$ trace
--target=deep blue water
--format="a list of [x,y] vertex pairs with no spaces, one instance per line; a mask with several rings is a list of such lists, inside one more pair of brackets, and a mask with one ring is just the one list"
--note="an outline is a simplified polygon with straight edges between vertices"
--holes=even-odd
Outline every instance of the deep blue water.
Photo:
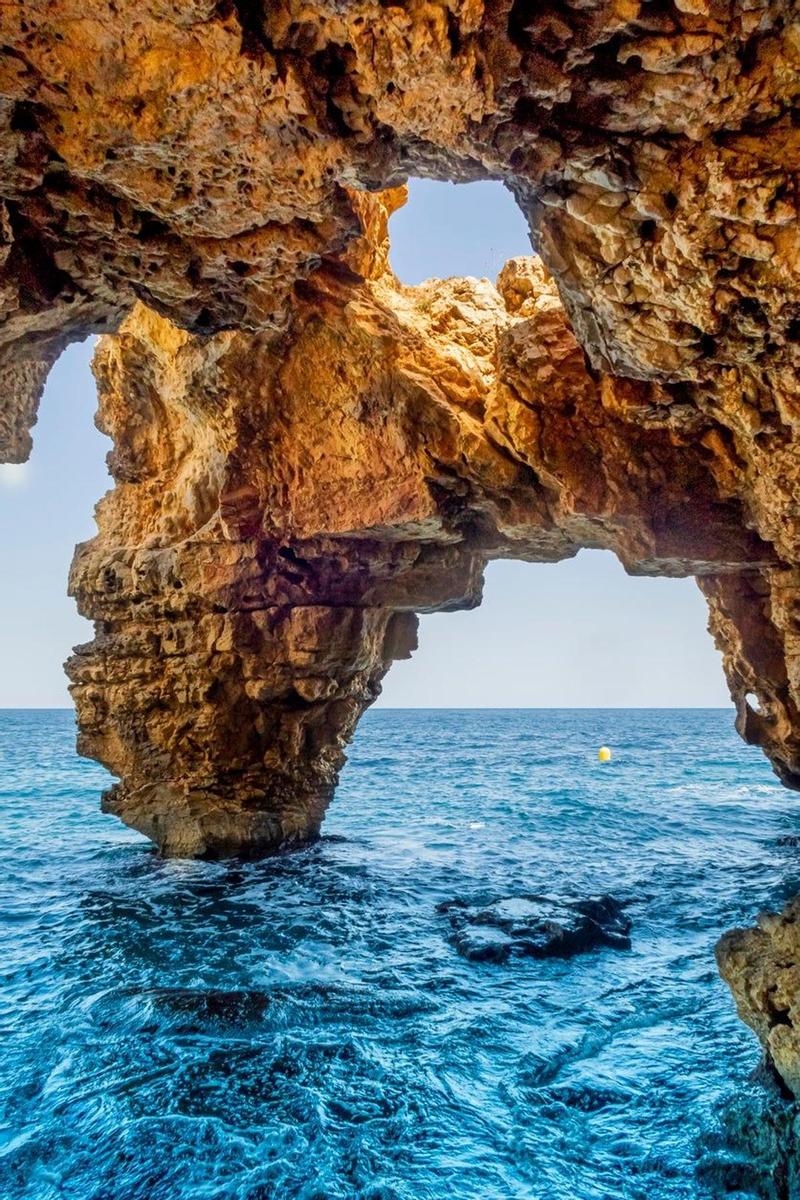
[[[719,933],[800,891],[800,849],[780,841],[800,829],[800,797],[781,789],[763,758],[737,740],[728,711],[372,711],[362,723],[320,843],[258,865],[161,862],[143,840],[97,810],[104,770],[75,756],[70,712],[0,712],[0,1033],[0,1198],[13,1200],[616,1200],[719,1196],[786,1198],[792,1153],[787,1113],[748,1079],[758,1054],[715,971],[712,950]],[[631,903],[632,950],[601,949],[566,960],[515,959],[503,965],[466,961],[453,948],[439,903],[458,898],[486,900],[538,891],[560,897],[608,892]],[[605,741],[616,753],[610,767],[597,764],[596,747]]]

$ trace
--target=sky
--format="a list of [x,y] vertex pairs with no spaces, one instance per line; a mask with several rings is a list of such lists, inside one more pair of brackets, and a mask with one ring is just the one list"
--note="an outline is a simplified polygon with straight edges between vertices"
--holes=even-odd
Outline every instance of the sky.
[[[385,680],[380,706],[425,707],[693,707],[730,705],[719,657],[706,630],[706,606],[693,580],[629,578],[611,553],[587,551],[561,564],[493,563],[487,569],[483,606],[471,612],[426,615],[420,619],[420,647],[411,659],[394,665]],[[93,506],[110,484],[104,460],[111,443],[92,424],[97,399],[90,367],[92,339],[68,349],[52,370],[43,399],[30,462],[22,466],[0,466],[0,707],[62,707],[70,704],[62,664],[75,644],[91,639],[92,630],[65,593],[73,545],[94,535]],[[526,225],[510,194],[495,182],[458,185],[413,180],[408,204],[391,218],[392,266],[403,282],[414,284],[429,276],[469,275],[495,277],[506,258],[530,252]]]

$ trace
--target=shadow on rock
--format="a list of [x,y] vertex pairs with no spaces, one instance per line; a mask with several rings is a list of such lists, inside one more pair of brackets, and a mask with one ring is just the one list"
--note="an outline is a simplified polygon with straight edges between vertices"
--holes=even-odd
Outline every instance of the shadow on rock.
[[458,953],[470,961],[503,963],[514,957],[565,958],[602,946],[623,950],[631,949],[631,922],[624,912],[624,903],[608,895],[572,900],[562,900],[543,895],[524,895],[497,899],[484,904],[474,904],[461,899],[443,902],[436,910],[448,917],[451,927],[450,941]]

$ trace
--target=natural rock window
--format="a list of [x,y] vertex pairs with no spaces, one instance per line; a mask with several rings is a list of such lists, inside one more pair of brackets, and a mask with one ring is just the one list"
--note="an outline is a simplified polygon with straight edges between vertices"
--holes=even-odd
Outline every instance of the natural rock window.
[[99,506],[99,536],[77,551],[70,582],[82,611],[96,621],[97,638],[70,662],[84,753],[101,759],[120,779],[105,804],[172,854],[258,853],[317,833],[344,758],[344,747],[392,661],[412,653],[418,612],[470,608],[479,602],[484,565],[494,557],[556,563],[584,547],[613,550],[634,574],[698,575],[713,603],[716,636],[735,646],[724,605],[732,587],[774,563],[774,551],[744,524],[739,501],[725,496],[704,460],[670,430],[641,426],[634,417],[659,402],[651,386],[592,373],[566,321],[553,282],[533,256],[509,260],[495,284],[474,278],[430,279],[414,289],[400,285],[387,267],[387,218],[406,198],[397,190],[374,197],[352,194],[364,230],[341,264],[323,266],[298,292],[287,329],[279,336],[223,333],[196,339],[142,306],[100,348],[96,365],[103,425],[114,437],[117,489]]
[[98,397],[90,368],[93,346],[88,343],[69,347],[53,368],[34,431],[34,447],[27,463],[0,465],[0,544],[3,553],[0,573],[5,619],[0,625],[0,707],[62,707],[70,702],[62,664],[71,647],[92,638],[92,625],[77,614],[74,601],[67,596],[66,581],[75,543],[97,533],[92,509],[113,482],[104,463],[112,442],[93,426]]
[[726,707],[730,703],[719,656],[707,631],[707,608],[693,579],[629,578],[610,552],[587,550],[556,565],[494,560],[486,568],[481,606],[474,610],[420,616],[417,649],[409,660],[395,663],[384,681],[379,707],[504,708]]
[[525,217],[510,191],[499,182],[489,180],[456,184],[430,179],[410,179],[408,187],[408,201],[392,214],[389,223],[389,264],[402,284],[416,286],[431,278],[466,277],[496,279],[505,262],[512,258],[531,254],[530,235]]

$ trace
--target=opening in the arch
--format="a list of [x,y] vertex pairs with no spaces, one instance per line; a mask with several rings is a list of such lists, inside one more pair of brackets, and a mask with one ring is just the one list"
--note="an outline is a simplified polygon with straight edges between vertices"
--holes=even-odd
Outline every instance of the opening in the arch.
[[497,560],[487,566],[482,602],[476,610],[425,615],[420,618],[419,647],[410,659],[396,663],[386,676],[379,707],[506,708],[732,708],[719,655],[708,632],[707,604],[693,579],[631,577],[610,552],[586,550],[556,565]]
[[408,200],[392,217],[389,225],[391,266],[402,283],[413,286],[429,279],[463,276],[485,277],[493,281],[507,260],[516,256],[532,254],[527,224],[511,193],[502,184],[491,181],[457,184],[424,179],[412,179],[409,183]]
[[[540,1194],[571,1198],[586,1157],[587,1138],[613,1139],[613,1151],[636,1161],[637,1178],[651,1173],[656,1193],[664,1163],[692,1178],[700,1156],[711,1178],[726,1177],[729,1161],[754,1160],[769,1179],[773,1159],[759,1157],[775,1113],[731,1088],[731,1072],[748,1077],[754,1052],[710,966],[715,939],[767,889],[797,870],[796,806],[759,753],[738,740],[700,592],[693,580],[631,579],[609,554],[588,551],[560,564],[495,563],[487,569],[483,604],[478,610],[422,617],[419,651],[388,674],[380,702],[363,717],[318,851],[327,871],[347,871],[348,970],[363,946],[375,951],[369,970],[393,1019],[400,994],[428,1035],[422,1073],[434,1055],[458,1100],[453,1110],[461,1130],[489,1119],[521,1137]],[[351,932],[359,903],[370,912],[364,943]],[[709,1093],[723,1112],[723,1138],[706,1115]],[[609,762],[597,759],[602,744],[613,751]],[[590,1172],[581,1194],[596,1195]],[[651,1147],[657,1143],[659,1165],[650,1167]]]
[[111,484],[105,461],[112,444],[94,425],[98,394],[90,366],[96,338],[70,346],[51,369],[33,431],[33,450],[27,463],[0,465],[0,542],[3,548],[2,591],[2,619],[0,623],[0,708],[60,708],[71,704],[62,664],[74,645],[91,638],[92,624],[77,613],[74,601],[67,596],[68,572],[75,545],[97,532],[92,514],[95,504]]

